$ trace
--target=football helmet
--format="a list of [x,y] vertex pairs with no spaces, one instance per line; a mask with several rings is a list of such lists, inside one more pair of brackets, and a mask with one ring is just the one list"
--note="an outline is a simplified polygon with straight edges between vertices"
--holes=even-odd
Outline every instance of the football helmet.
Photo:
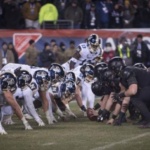
[[55,82],[59,81],[64,77],[65,73],[61,65],[57,64],[58,63],[54,63],[50,66],[49,71],[51,81],[57,81]]
[[24,70],[19,70],[19,73],[17,73],[17,81],[18,87],[22,88],[25,87],[25,86],[30,84],[32,80],[32,76],[28,71]]
[[70,80],[76,82],[76,78],[75,73],[70,71],[71,72],[67,72],[65,75],[64,80],[66,81]]
[[76,85],[75,87],[75,82],[74,82],[70,80],[67,81],[63,83],[62,83],[60,88],[61,92],[65,94],[66,95],[70,95],[75,93]]
[[147,67],[142,63],[135,63],[133,66],[138,68],[147,69]]
[[0,82],[1,88],[2,90],[6,90],[9,89],[11,91],[12,88],[16,87],[16,83],[17,83],[16,77],[13,73],[7,72],[3,73],[2,73],[0,77]]
[[108,65],[104,62],[101,62],[97,64],[94,69],[94,76],[98,78],[99,79],[101,79],[101,75],[104,69],[107,68]]
[[95,53],[100,47],[100,40],[98,35],[96,34],[92,34],[88,37],[87,41],[87,45],[91,53]]
[[87,76],[91,77],[94,77],[94,66],[90,64],[87,64],[83,65],[80,69],[80,70],[84,77],[89,77]]
[[50,78],[47,71],[43,70],[37,70],[34,74],[34,76],[33,76],[37,83],[40,87],[45,87],[49,86],[50,80]]
[[110,60],[108,63],[108,67],[109,69],[114,71],[116,74],[117,75],[119,75],[121,70],[126,66],[124,60],[121,58],[117,56],[115,57],[114,57],[111,59]]
[[102,76],[102,81],[105,81],[110,82],[114,80],[115,76],[114,72],[113,71],[108,69],[109,68],[105,68],[103,71]]

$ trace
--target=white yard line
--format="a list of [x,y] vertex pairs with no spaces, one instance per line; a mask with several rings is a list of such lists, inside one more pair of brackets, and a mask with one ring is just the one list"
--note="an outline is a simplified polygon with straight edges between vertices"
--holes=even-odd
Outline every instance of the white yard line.
[[48,146],[56,144],[57,143],[51,142],[47,143],[41,145],[43,146]]
[[141,138],[145,136],[150,135],[150,133],[143,133],[145,134],[141,134],[137,136],[136,136],[126,139],[116,142],[114,142],[110,144],[103,146],[92,149],[93,150],[104,150],[109,148],[113,148],[112,147],[117,145],[126,143],[137,139]]

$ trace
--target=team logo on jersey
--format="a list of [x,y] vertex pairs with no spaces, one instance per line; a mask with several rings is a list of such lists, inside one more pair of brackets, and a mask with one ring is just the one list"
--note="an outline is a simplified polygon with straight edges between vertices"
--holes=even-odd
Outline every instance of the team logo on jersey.
[[29,45],[29,42],[32,38],[36,43],[42,36],[42,34],[40,33],[17,33],[13,34],[13,43],[18,54],[19,58],[21,58],[24,54],[25,50],[27,49]]

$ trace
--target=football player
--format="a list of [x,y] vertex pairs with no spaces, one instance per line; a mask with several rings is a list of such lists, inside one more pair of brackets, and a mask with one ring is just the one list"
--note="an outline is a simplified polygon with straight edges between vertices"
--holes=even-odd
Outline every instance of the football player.
[[[120,79],[121,84],[125,87],[125,91],[117,93],[114,93],[113,97],[112,98],[117,101],[122,101],[126,97],[130,97],[130,100],[136,108],[138,108],[144,118],[146,122],[147,123],[143,122],[145,123],[140,127],[145,128],[149,128],[150,126],[150,117],[149,104],[150,104],[149,100],[150,92],[149,93],[150,87],[150,80],[149,75],[150,77],[150,72],[144,69],[140,69],[136,67],[128,67],[124,64],[123,60],[119,57],[113,57],[109,62],[109,68],[113,71],[120,76],[121,80]],[[119,116],[119,119],[122,120],[122,119],[125,115],[124,111],[123,113],[122,111]]]
[[66,72],[71,70],[80,65],[82,65],[88,62],[95,64],[97,63],[97,61],[101,60],[103,52],[103,51],[100,45],[101,44],[99,36],[96,34],[91,34],[88,38],[86,43],[83,43],[79,44],[79,45],[76,52],[69,61],[68,61],[62,65],[64,68]]
[[[29,125],[29,123],[28,122],[23,115],[20,107],[18,103],[17,103],[15,98],[14,98],[12,93],[16,87],[17,78],[16,77],[13,73],[14,72],[10,72],[6,71],[7,72],[1,72],[0,77],[1,84],[0,85],[1,99],[2,101],[6,101],[14,110],[19,119],[23,122],[24,125],[26,130],[29,130],[33,128]],[[1,121],[2,117],[2,113],[0,110],[0,134],[7,134],[7,133],[2,126]],[[0,109],[1,111],[1,106]]]
[[[53,121],[56,121],[55,117],[53,116],[51,102],[49,98],[47,93],[47,89],[49,88],[50,83],[50,79],[48,74],[48,70],[44,68],[34,67],[26,65],[19,64],[9,63],[2,68],[2,72],[4,70],[10,70],[10,67],[18,76],[18,85],[23,89],[22,91],[25,103],[30,114],[31,113],[34,118],[38,118],[39,125],[41,126],[45,125],[40,120],[37,114],[33,105],[34,95],[35,97],[35,91],[39,91],[38,92],[42,100],[43,108],[47,119],[49,124],[53,124]],[[24,72],[26,71],[30,72],[30,76],[25,74],[22,76],[23,75],[22,72]],[[25,83],[24,84],[24,80],[26,81],[30,79],[31,78],[33,79],[29,81],[31,82]],[[20,78],[19,76],[20,74]]]

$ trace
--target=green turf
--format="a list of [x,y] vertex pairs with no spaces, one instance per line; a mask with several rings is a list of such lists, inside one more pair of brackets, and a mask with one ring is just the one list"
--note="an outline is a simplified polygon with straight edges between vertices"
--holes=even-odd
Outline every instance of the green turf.
[[[128,123],[126,123],[119,127],[111,126],[104,123],[91,122],[87,118],[83,117],[82,113],[77,107],[75,103],[71,103],[71,107],[78,117],[76,120],[72,119],[65,122],[61,121],[54,125],[47,125],[44,127],[38,127],[34,121],[32,120],[29,121],[32,126],[35,129],[31,131],[25,131],[21,122],[14,117],[15,125],[10,125],[4,126],[9,135],[0,135],[0,150],[93,150],[100,150],[104,149],[111,150],[150,150],[150,129],[141,129]],[[46,121],[43,115],[43,119],[46,123]]]

